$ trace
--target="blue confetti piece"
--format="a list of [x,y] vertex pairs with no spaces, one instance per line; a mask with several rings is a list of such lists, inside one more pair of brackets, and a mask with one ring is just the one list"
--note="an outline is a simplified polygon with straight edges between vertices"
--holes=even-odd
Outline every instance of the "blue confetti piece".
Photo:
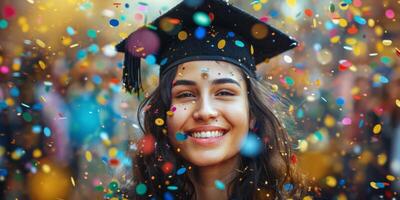
[[376,182],[376,186],[379,188],[381,188],[381,189],[385,187],[384,183],[380,182]]
[[346,182],[344,179],[340,179],[339,182],[339,186],[344,186]]
[[97,37],[97,33],[96,30],[92,29],[89,29],[87,32],[87,36],[90,38],[96,38]]
[[116,19],[111,19],[109,22],[110,25],[114,27],[117,27],[119,25],[119,21]]
[[174,200],[174,199],[173,195],[169,192],[165,192],[163,195],[163,199],[166,200]]
[[260,139],[254,133],[250,132],[248,134],[242,142],[240,151],[243,156],[252,157],[254,157],[258,155],[261,151],[262,147],[262,143]]
[[76,33],[73,27],[69,26],[68,26],[66,30],[69,35],[72,36],[76,34]]
[[359,128],[363,127],[364,124],[364,120],[362,118],[359,122],[358,126]]
[[293,190],[294,187],[293,184],[289,183],[285,183],[287,184],[284,184],[284,190],[288,192],[291,192],[289,191]]
[[88,53],[84,50],[82,49],[78,51],[76,55],[76,56],[78,60],[82,60],[82,59],[86,58],[87,54]]
[[302,108],[299,108],[296,113],[296,117],[300,119],[304,117],[304,112]]
[[92,78],[93,83],[95,83],[97,85],[101,84],[102,80],[102,78],[98,75],[94,75]]
[[42,131],[42,127],[39,125],[33,125],[32,128],[32,132],[36,134],[38,134]]
[[20,94],[20,92],[18,88],[16,87],[12,87],[9,92],[9,94],[13,97],[18,97]]
[[95,53],[94,54],[98,53],[100,49],[98,45],[96,44],[92,44],[88,47],[88,51],[91,53]]
[[125,3],[125,8],[129,8],[130,7],[129,3]]
[[161,60],[160,65],[164,65],[168,62],[168,58],[165,58]]
[[228,37],[232,38],[235,37],[235,33],[231,31],[229,32],[228,33]]
[[181,132],[177,132],[175,136],[177,141],[183,141],[187,139],[188,137],[185,133]]
[[0,169],[0,176],[3,176],[4,177],[8,175],[8,170],[6,169],[2,169],[4,168]]
[[178,187],[173,185],[169,185],[171,186],[167,186],[168,191],[169,190],[173,190],[172,191],[178,190]]
[[51,136],[51,132],[50,128],[46,127],[43,129],[44,134],[46,137],[50,137]]
[[245,45],[242,41],[238,40],[236,40],[235,43],[236,46],[241,47],[241,48],[245,46]]
[[279,16],[279,12],[276,10],[271,10],[269,13],[272,18],[275,18]]
[[151,55],[147,55],[145,59],[145,60],[148,65],[152,65],[156,64],[156,57],[154,55],[150,54]]
[[1,19],[0,22],[0,29],[6,29],[8,27],[8,23],[5,19]]
[[200,40],[204,38],[206,35],[206,29],[203,27],[198,27],[197,29],[196,27],[195,33],[195,37]]
[[185,173],[186,172],[186,168],[185,167],[181,167],[183,168],[178,169],[176,173],[177,175],[181,175]]
[[225,185],[222,181],[218,180],[217,181],[216,179],[214,183],[216,188],[220,190],[224,190],[225,189]]
[[354,16],[354,21],[361,25],[365,25],[366,24],[366,20],[360,16]]
[[380,82],[384,84],[389,83],[388,77],[387,79],[385,76],[381,75],[380,78]]
[[345,103],[345,99],[342,97],[340,97],[336,99],[336,104],[339,106],[343,106]]

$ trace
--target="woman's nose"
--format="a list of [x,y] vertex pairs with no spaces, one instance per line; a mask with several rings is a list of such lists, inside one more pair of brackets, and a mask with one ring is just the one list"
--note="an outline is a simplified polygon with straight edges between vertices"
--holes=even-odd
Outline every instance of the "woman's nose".
[[193,114],[194,119],[197,120],[207,121],[211,119],[215,119],[218,115],[219,113],[215,107],[214,103],[207,97],[204,97],[197,101],[196,103],[196,109]]

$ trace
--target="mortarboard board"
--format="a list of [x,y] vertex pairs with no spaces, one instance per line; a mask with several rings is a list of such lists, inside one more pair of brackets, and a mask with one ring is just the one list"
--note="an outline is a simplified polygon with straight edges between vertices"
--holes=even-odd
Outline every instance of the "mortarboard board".
[[191,6],[183,1],[176,6],[147,25],[138,29],[121,42],[116,47],[117,51],[125,53],[123,75],[123,81],[125,88],[128,92],[138,92],[142,89],[140,69],[140,59],[145,58],[152,61],[156,64],[160,65],[160,78],[166,71],[183,63],[195,60],[211,60],[226,61],[234,64],[240,67],[252,76],[255,76],[256,65],[285,51],[293,48],[297,46],[297,42],[293,39],[275,28],[261,21],[255,17],[228,3],[222,0],[205,0],[199,5],[195,6]]

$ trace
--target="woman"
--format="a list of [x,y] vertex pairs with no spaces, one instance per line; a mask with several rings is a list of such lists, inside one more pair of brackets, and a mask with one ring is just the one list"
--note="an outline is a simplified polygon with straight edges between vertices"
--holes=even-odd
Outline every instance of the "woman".
[[[207,0],[202,4],[195,7],[182,3],[157,19],[148,26],[153,28],[142,28],[132,34],[117,46],[118,51],[125,52],[124,84],[127,90],[139,93],[140,87],[140,58],[154,56],[160,66],[160,81],[158,86],[139,106],[139,117],[144,136],[139,145],[139,152],[134,160],[136,188],[135,199],[258,199],[299,197],[302,188],[294,167],[295,159],[291,149],[291,143],[285,126],[282,121],[291,119],[286,117],[278,95],[273,93],[257,78],[255,65],[295,46],[296,42],[281,32],[223,1],[217,0]],[[142,38],[159,38],[160,46],[154,50],[152,43]],[[172,21],[174,26],[166,28],[166,23]],[[195,18],[199,16],[204,17],[199,21]]]

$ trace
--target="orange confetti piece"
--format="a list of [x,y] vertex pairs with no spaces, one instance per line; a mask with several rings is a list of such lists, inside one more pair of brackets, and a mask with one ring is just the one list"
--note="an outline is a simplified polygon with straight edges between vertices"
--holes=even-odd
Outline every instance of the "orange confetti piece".
[[304,11],[305,15],[309,16],[307,17],[312,17],[313,15],[313,11],[310,9],[305,9]]

